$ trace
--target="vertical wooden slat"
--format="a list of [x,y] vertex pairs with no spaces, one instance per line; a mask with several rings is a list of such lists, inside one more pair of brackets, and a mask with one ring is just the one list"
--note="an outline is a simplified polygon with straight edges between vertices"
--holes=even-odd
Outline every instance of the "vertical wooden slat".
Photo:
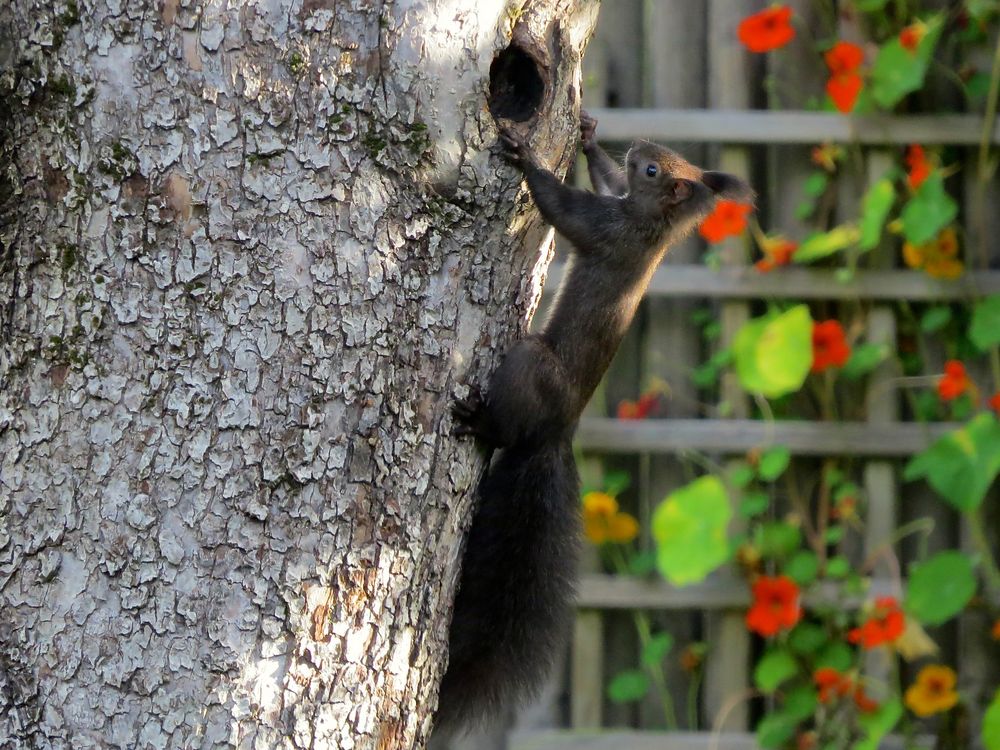
[[[702,705],[703,723],[712,727],[723,714],[725,719],[718,725],[723,731],[739,731],[748,727],[748,706],[742,698],[750,683],[749,666],[751,641],[740,610],[704,615],[706,637],[710,650],[706,666]],[[713,0],[709,3],[708,76],[709,106],[713,108],[748,109],[752,107],[751,93],[754,89],[753,62],[741,45],[735,43],[736,28],[743,18],[759,9],[760,3],[755,0]],[[751,316],[747,302],[725,302],[720,307],[722,333],[720,345],[729,348],[737,332]],[[750,412],[746,396],[732,373],[727,373],[721,383],[720,398],[733,418],[745,418]],[[723,147],[716,168],[750,179],[750,154],[747,148]],[[749,255],[745,240],[735,238],[720,248],[723,265],[746,265]]]
[[570,726],[574,729],[599,729],[602,725],[603,709],[602,711],[604,678],[603,669],[604,634],[602,613],[591,610],[578,612],[575,624],[571,662],[570,688],[571,692]]
[[[649,73],[646,91],[648,105],[656,107],[699,108],[705,106],[705,48],[706,16],[704,3],[687,0],[647,0],[645,4],[644,47]],[[647,387],[655,378],[670,385],[666,403],[667,417],[692,417],[698,415],[697,394],[688,373],[702,358],[700,334],[690,320],[695,304],[687,300],[647,299],[643,306],[642,387]],[[688,676],[679,668],[676,651],[698,636],[699,623],[694,612],[653,613],[656,628],[666,630],[674,636],[677,646],[663,666],[669,692],[678,718],[686,715]],[[644,524],[648,529],[651,509],[672,491],[689,480],[685,468],[677,458],[670,456],[652,456],[644,460],[643,495],[640,500]],[[666,724],[662,699],[653,691],[640,708],[640,726],[644,728],[664,728]],[[694,237],[672,249],[663,264],[694,262],[701,253],[701,243]],[[704,147],[670,143],[694,163],[703,163]]]

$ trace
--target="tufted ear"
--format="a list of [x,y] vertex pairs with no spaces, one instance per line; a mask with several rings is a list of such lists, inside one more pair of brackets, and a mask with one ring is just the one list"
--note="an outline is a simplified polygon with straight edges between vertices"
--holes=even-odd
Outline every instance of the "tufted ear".
[[755,194],[752,188],[741,179],[730,174],[717,171],[705,171],[702,176],[702,181],[717,197],[738,202],[752,204],[755,199]]
[[694,185],[690,180],[684,179],[673,179],[665,191],[663,199],[663,204],[668,207],[676,205],[690,199],[694,192]]

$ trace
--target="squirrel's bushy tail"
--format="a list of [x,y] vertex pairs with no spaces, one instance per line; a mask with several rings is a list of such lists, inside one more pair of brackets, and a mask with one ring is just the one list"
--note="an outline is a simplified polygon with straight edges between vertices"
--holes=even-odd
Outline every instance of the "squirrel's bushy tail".
[[513,703],[514,699],[532,696],[541,686],[561,648],[570,624],[580,535],[579,481],[569,440],[540,445],[516,445],[499,452],[481,485],[479,504],[468,539],[450,632],[449,663],[440,690],[436,727],[451,731],[459,724],[473,724],[488,719]]

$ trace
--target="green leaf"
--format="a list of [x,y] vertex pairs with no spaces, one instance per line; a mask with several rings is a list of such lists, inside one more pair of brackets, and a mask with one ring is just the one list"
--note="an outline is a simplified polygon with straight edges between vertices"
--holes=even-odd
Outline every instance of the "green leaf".
[[882,178],[872,185],[862,199],[862,213],[860,221],[860,233],[859,246],[864,251],[869,251],[878,246],[884,225],[895,200],[895,189],[892,181],[887,178]]
[[982,735],[983,742],[986,750],[1000,750],[1000,691],[998,691],[986,711],[983,718]]
[[756,529],[754,541],[761,555],[768,558],[787,558],[801,547],[801,532],[798,527],[785,522],[776,521],[762,524]]
[[741,501],[739,509],[740,516],[744,518],[751,518],[759,515],[763,513],[768,509],[770,502],[768,495],[762,492],[753,492],[745,494]]
[[805,263],[827,257],[857,243],[861,235],[858,227],[852,224],[846,224],[837,227],[827,232],[813,234],[803,241],[792,257],[795,263]]
[[631,575],[643,577],[652,573],[656,568],[656,554],[654,550],[647,550],[631,555],[628,561],[628,570]]
[[753,481],[754,475],[754,470],[750,465],[744,462],[740,462],[729,468],[728,478],[732,485],[741,489],[747,487]]
[[903,226],[903,232],[907,241],[915,245],[922,245],[929,242],[957,216],[958,210],[957,204],[945,191],[943,177],[938,171],[930,175],[920,186],[916,193],[903,208],[901,215]]
[[850,573],[851,569],[850,562],[843,556],[835,556],[828,560],[825,571],[826,575],[831,578],[838,579],[844,578]]
[[903,47],[898,37],[893,37],[882,46],[871,71],[870,93],[877,104],[886,109],[891,109],[906,95],[921,88],[935,47],[943,27],[941,15],[936,15],[926,22],[927,29],[916,50],[910,51]]
[[742,385],[747,391],[759,393],[769,398],[776,398],[798,390],[805,381],[812,363],[812,331],[813,323],[806,305],[799,305],[781,314],[767,316],[750,321],[741,328],[734,339],[733,350],[737,374]]
[[782,648],[768,650],[759,661],[754,672],[754,680],[757,686],[764,692],[769,694],[774,692],[780,685],[797,674],[799,670],[798,664],[789,650]]
[[854,0],[854,6],[859,10],[870,13],[880,11],[884,9],[888,2],[888,0]]
[[906,611],[924,625],[941,625],[962,611],[976,592],[977,582],[972,563],[965,554],[955,551],[945,551],[912,568],[908,582],[906,598],[904,604]]
[[866,343],[856,347],[841,372],[843,376],[851,380],[855,380],[871,372],[889,356],[891,350],[887,344]]
[[757,743],[765,750],[777,750],[785,746],[794,735],[799,722],[793,717],[783,713],[776,712],[765,716],[759,723],[756,730]]
[[650,687],[650,680],[642,670],[625,670],[617,674],[611,681],[607,689],[607,694],[610,700],[615,703],[626,703],[638,701],[645,697]]
[[942,437],[929,448],[916,456],[905,467],[903,478],[909,482],[922,477],[952,506],[963,511],[970,511],[979,507],[1000,469],[1000,424],[991,413],[981,413],[963,427]]
[[852,750],[878,750],[881,741],[896,725],[903,716],[903,707],[901,701],[897,698],[893,698],[886,701],[873,713],[859,715],[858,720],[860,726],[866,733],[866,738],[855,744]]
[[844,672],[851,668],[854,663],[854,654],[851,648],[845,643],[841,641],[832,641],[822,650],[817,658],[815,666],[816,670],[826,667],[836,669],[837,671]]
[[810,685],[802,685],[786,692],[782,711],[790,717],[799,721],[803,721],[813,716],[818,704],[818,692]]
[[801,655],[809,655],[815,653],[828,643],[828,636],[823,627],[810,622],[801,622],[789,633],[789,645],[794,652]]
[[975,306],[969,331],[969,336],[972,342],[983,352],[1000,343],[1000,293],[986,298],[978,302]]
[[785,471],[789,464],[791,455],[789,449],[782,445],[777,445],[768,449],[761,457],[757,468],[759,476],[766,481],[774,481]]
[[647,644],[643,647],[640,660],[643,665],[649,667],[656,667],[661,664],[673,647],[674,643],[674,638],[669,632],[661,632],[652,636]]
[[805,181],[803,185],[803,192],[807,195],[813,198],[817,198],[823,194],[827,187],[829,182],[828,175],[824,172],[813,172]]
[[672,583],[679,586],[701,581],[711,572],[726,562],[729,556],[727,529],[732,513],[725,487],[717,477],[709,475],[701,478],[673,492],[655,509],[652,519],[652,534],[657,545],[657,561],[659,570]]
[[920,322],[921,330],[926,333],[934,333],[945,327],[952,320],[952,312],[950,307],[945,305],[932,307],[925,311]]
[[626,471],[610,471],[604,474],[603,483],[605,492],[610,495],[616,496],[628,489],[631,483],[630,474]]
[[819,561],[817,555],[810,551],[803,550],[798,552],[788,561],[784,567],[784,573],[790,577],[801,586],[805,586],[813,582],[818,575],[820,567]]
[[988,94],[991,82],[990,76],[986,72],[979,71],[972,74],[965,82],[965,90],[968,96],[972,99],[976,99],[985,98]]

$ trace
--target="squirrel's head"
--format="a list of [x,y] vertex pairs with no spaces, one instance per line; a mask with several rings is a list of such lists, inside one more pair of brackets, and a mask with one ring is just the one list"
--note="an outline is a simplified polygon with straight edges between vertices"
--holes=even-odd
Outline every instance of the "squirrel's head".
[[681,218],[686,223],[703,218],[711,212],[716,198],[752,204],[755,193],[743,180],[727,173],[702,170],[668,148],[649,142],[639,142],[632,146],[626,157],[626,166],[630,196],[651,207],[657,206],[667,219]]

